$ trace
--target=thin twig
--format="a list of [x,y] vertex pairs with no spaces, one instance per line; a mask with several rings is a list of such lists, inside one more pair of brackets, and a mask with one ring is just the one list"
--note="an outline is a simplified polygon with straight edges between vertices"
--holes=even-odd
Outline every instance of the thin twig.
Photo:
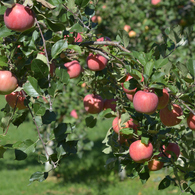
[[188,105],[186,105],[184,101],[180,99],[177,99],[180,103],[184,105],[193,115],[195,115],[195,111],[191,109]]
[[71,12],[74,16],[75,18],[79,20],[79,21],[83,26],[89,30],[92,30],[87,26],[86,26],[80,18],[73,12],[65,5],[63,3],[63,5],[67,11]]

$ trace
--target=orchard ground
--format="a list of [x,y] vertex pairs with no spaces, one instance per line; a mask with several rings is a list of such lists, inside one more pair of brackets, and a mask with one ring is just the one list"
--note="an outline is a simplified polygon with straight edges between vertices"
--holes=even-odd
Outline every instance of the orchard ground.
[[[117,170],[110,172],[106,171],[103,167],[108,156],[101,152],[105,146],[101,143],[107,130],[111,126],[113,118],[103,122],[99,122],[96,128],[92,130],[88,128],[88,138],[94,141],[94,145],[93,150],[85,153],[84,158],[80,159],[75,155],[63,162],[58,170],[59,174],[54,174],[58,176],[51,176],[42,183],[34,182],[30,185],[28,179],[30,175],[36,171],[44,171],[44,165],[42,165],[36,161],[37,157],[33,155],[29,157],[24,161],[13,161],[13,157],[12,153],[6,152],[4,155],[4,159],[0,159],[1,168],[0,169],[0,184],[1,194],[6,195],[14,194],[17,195],[26,194],[30,195],[41,194],[48,194],[52,195],[56,194],[83,195],[116,195],[120,194],[127,195],[156,195],[157,193],[161,195],[172,194],[180,194],[179,188],[171,186],[165,190],[161,191],[158,191],[158,184],[170,170],[165,169],[152,173],[150,178],[143,186],[139,178],[131,179],[127,178],[122,182],[118,177]],[[32,122],[24,122],[19,129],[11,125],[7,134],[11,138],[9,140],[22,141],[30,137],[34,141],[38,139],[37,133],[34,129]],[[4,96],[0,96],[0,108],[2,109],[5,104]]]

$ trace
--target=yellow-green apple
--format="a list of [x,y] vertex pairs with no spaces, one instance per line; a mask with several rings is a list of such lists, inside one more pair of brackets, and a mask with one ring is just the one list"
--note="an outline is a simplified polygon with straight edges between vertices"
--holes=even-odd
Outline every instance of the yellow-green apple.
[[188,127],[192,130],[195,130],[195,114],[194,116],[192,112],[188,115],[187,119],[187,123]]
[[153,152],[153,146],[151,142],[150,142],[147,144],[142,143],[141,140],[136,140],[138,141],[135,141],[130,145],[129,150],[130,158],[131,156],[132,160],[138,163],[144,163],[146,161],[150,160],[151,156],[152,158]]
[[0,71],[0,95],[5,95],[9,94],[15,90],[18,86],[18,83],[17,78],[9,71],[4,70]]
[[158,104],[158,97],[155,93],[148,91],[140,91],[136,92],[133,99],[133,103],[134,107],[137,112],[144,113],[149,115],[154,113],[156,111]]
[[106,67],[108,60],[104,57],[98,54],[93,55],[95,54],[90,53],[86,60],[88,68],[93,71],[98,71],[102,70]]
[[22,91],[15,91],[17,92],[13,92],[7,95],[5,95],[5,98],[8,104],[13,108],[18,108],[20,110],[26,109],[27,108],[24,104],[25,97]]
[[84,104],[84,107],[87,112],[92,114],[96,114],[102,111],[103,109],[104,103],[103,98],[99,95],[95,94],[97,95],[93,94],[89,94],[85,96],[83,100]]
[[164,164],[164,163],[158,160],[159,158],[160,157],[164,155],[160,154],[158,155],[153,156],[151,160],[149,161],[148,162],[148,167],[150,171],[157,171],[163,168]]
[[77,78],[80,74],[82,70],[81,66],[78,61],[74,60],[73,61],[65,63],[64,65],[67,69],[67,71],[70,77],[70,79],[75,78]]
[[7,28],[12,30],[22,32],[30,28],[34,25],[35,19],[35,17],[33,12],[30,8],[26,7],[23,5],[17,3],[11,8],[7,8],[4,14],[4,21]]
[[73,118],[77,119],[78,117],[78,115],[75,109],[73,109],[70,114]]
[[124,28],[125,31],[128,32],[129,32],[131,28],[130,25],[125,25]]
[[[174,126],[178,124],[183,120],[177,117],[180,117],[183,113],[182,109],[179,105],[175,104],[174,104],[169,107],[169,106],[168,104],[165,108],[161,109],[159,113],[161,122],[166,126]],[[173,108],[170,108],[171,107]]]
[[169,99],[169,94],[167,89],[165,88],[163,88],[162,94],[163,95],[158,97],[159,101],[157,109],[159,109],[159,110],[164,108],[168,105]]
[[111,110],[115,112],[116,110],[116,99],[112,98],[113,99],[105,99],[104,102],[104,110],[109,109],[107,108],[111,108]]
[[[180,146],[179,148],[178,144],[174,143],[169,143],[166,148],[164,145],[163,148],[164,150],[163,151],[169,159],[170,158],[173,156],[169,153],[167,152],[169,151],[174,152],[177,158],[179,157],[180,153]],[[178,159],[174,159],[175,161]]]
[[136,37],[136,32],[132,30],[131,31],[130,30],[128,34],[130,38],[135,37]]

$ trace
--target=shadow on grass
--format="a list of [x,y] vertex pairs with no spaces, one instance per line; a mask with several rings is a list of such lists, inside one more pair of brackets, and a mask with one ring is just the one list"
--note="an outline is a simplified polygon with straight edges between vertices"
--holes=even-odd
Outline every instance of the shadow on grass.
[[[90,186],[92,185],[96,185],[99,189],[103,189],[107,187],[108,187],[108,185],[112,183],[113,178],[113,171],[107,170],[104,166],[109,156],[103,153],[102,150],[104,149],[104,145],[102,144],[102,140],[98,140],[94,142],[94,146],[91,151],[84,152],[82,159],[75,155],[73,156],[68,157],[68,158],[61,161],[60,165],[56,174],[60,174],[63,179],[62,185],[64,183],[84,183]],[[116,173],[117,171],[117,167],[115,171]],[[117,176],[118,175],[114,176],[116,178]]]
[[40,164],[37,160],[38,158],[36,154],[32,154],[30,155],[26,158],[27,159],[21,161],[15,160],[11,159],[13,158],[8,159],[10,158],[5,159],[1,158],[0,161],[1,166],[0,167],[0,171],[5,169],[6,170],[15,170],[24,169],[30,166],[40,166]]

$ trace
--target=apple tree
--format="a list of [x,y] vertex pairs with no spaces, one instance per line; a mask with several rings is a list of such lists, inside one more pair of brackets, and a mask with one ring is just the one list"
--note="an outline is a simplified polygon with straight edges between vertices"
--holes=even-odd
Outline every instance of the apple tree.
[[[183,191],[194,194],[190,186],[194,183],[195,176],[194,167],[194,160],[195,100],[195,77],[193,20],[195,17],[194,2],[163,1],[155,5],[148,1],[122,1],[123,8],[119,7],[120,2],[115,1],[103,2],[84,0],[73,0],[63,1],[28,0],[16,2],[1,2],[0,13],[2,19],[0,25],[0,63],[1,67],[0,76],[1,81],[0,94],[5,96],[7,103],[2,110],[4,116],[1,120],[2,133],[0,137],[0,158],[9,150],[13,151],[15,155],[15,160],[23,160],[33,153],[39,154],[40,163],[50,163],[50,169],[44,172],[38,171],[31,176],[30,181],[43,181],[48,177],[48,173],[59,166],[61,159],[68,158],[72,153],[82,155],[82,150],[90,150],[94,143],[84,141],[86,135],[85,127],[94,128],[99,119],[113,118],[113,122],[103,141],[105,145],[104,153],[112,155],[107,161],[105,167],[111,170],[118,161],[122,169],[126,169],[127,176],[131,178],[138,177],[144,183],[149,179],[151,171],[156,171],[169,166],[172,171],[159,184],[159,190],[165,189],[172,184],[177,186]],[[7,135],[11,123],[18,127],[26,120],[32,120],[39,138],[35,143],[30,139],[7,144]],[[133,22],[129,25],[135,30],[136,34],[126,32],[123,27],[130,17]],[[102,18],[92,21],[92,17],[96,15],[100,16],[102,11]],[[127,10],[131,3],[132,17]],[[105,10],[111,7],[113,8],[110,14]],[[110,26],[105,26],[111,21]],[[98,10],[99,4],[102,9]],[[78,117],[77,113],[82,116]]]

